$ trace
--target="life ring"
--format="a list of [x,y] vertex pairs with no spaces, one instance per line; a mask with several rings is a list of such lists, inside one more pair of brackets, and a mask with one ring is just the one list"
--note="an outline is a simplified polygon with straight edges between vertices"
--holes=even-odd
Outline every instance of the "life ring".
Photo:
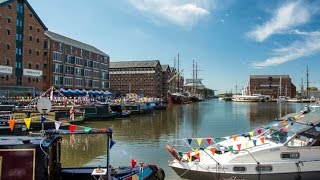
[[180,161],[181,159],[178,155],[177,153],[172,146],[168,145],[167,144],[166,148],[170,153],[176,160]]

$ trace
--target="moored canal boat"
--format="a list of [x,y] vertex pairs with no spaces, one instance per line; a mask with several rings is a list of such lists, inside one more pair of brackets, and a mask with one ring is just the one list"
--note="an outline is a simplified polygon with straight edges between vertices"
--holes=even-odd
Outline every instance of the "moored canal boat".
[[[206,138],[208,142],[214,142],[210,146],[191,145],[192,139],[184,140],[185,147],[189,147],[189,151],[184,151],[177,149],[181,147],[181,142],[179,145],[167,146],[168,151],[173,155],[174,160],[170,161],[169,165],[180,177],[188,179],[244,179],[248,180],[255,179],[260,179],[264,180],[271,179],[275,180],[290,179],[318,179],[320,172],[320,111],[316,108],[312,110],[307,109],[299,113],[290,114],[282,118],[267,125],[263,128],[259,128],[247,133],[221,138]],[[199,144],[198,138],[196,138]]]
[[[64,168],[61,162],[61,145],[62,137],[58,134],[70,134],[69,131],[59,130],[49,130],[42,134],[33,134],[33,136],[28,135],[24,136],[0,136],[0,164],[1,170],[0,179],[7,179],[23,180],[28,179],[43,179],[54,180],[59,179],[63,180],[66,179],[71,180],[75,179],[80,180],[108,179],[119,180],[140,179],[145,180],[149,179],[160,180],[164,179],[164,171],[156,165],[148,165],[114,168],[109,165],[110,157],[110,146],[108,146],[107,153],[107,162],[106,166],[90,167],[80,167]],[[112,129],[101,129],[97,130],[93,129],[89,131],[90,132],[78,130],[71,132],[75,134],[82,133],[91,134],[102,133],[107,135],[107,145],[111,141],[112,133]]]

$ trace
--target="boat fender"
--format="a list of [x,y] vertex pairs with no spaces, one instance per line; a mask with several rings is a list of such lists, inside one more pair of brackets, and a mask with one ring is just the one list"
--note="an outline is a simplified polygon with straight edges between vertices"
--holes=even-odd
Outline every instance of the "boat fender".
[[181,159],[178,155],[177,153],[172,146],[168,145],[167,144],[166,148],[170,153],[176,160],[180,161]]

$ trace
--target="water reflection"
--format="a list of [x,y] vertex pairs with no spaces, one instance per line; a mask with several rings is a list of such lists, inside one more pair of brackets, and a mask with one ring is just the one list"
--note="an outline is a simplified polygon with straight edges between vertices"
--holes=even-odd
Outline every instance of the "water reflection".
[[[84,126],[95,128],[105,128],[112,127],[114,133],[113,138],[116,142],[115,146],[111,149],[111,164],[115,166],[124,165],[130,165],[131,159],[134,159],[138,162],[144,162],[157,164],[163,168],[166,172],[167,179],[176,179],[178,178],[168,165],[168,160],[172,160],[171,155],[166,151],[165,146],[168,140],[192,137],[217,137],[243,133],[267,123],[271,120],[278,118],[286,114],[299,111],[304,104],[289,104],[285,103],[281,104],[273,103],[240,103],[212,100],[198,103],[182,105],[176,105],[169,107],[164,111],[155,111],[149,114],[143,115],[134,115],[129,118],[105,121],[87,122]],[[104,165],[106,162],[106,135],[101,134],[99,135],[83,135],[65,136],[63,141],[62,158],[63,165],[79,165],[92,166]]]

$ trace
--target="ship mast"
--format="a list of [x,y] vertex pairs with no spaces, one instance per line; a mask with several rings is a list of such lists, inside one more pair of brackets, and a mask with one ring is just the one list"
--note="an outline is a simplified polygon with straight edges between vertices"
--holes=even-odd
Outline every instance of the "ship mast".
[[180,92],[180,81],[179,68],[179,52],[178,55],[178,65],[177,63],[178,69],[178,92]]
[[195,81],[195,70],[194,59],[193,62],[193,72],[192,85],[192,95],[196,94],[195,93],[195,89],[194,85]]
[[307,97],[306,98],[310,97],[309,96],[309,79],[308,66],[307,67],[307,81],[306,94]]

